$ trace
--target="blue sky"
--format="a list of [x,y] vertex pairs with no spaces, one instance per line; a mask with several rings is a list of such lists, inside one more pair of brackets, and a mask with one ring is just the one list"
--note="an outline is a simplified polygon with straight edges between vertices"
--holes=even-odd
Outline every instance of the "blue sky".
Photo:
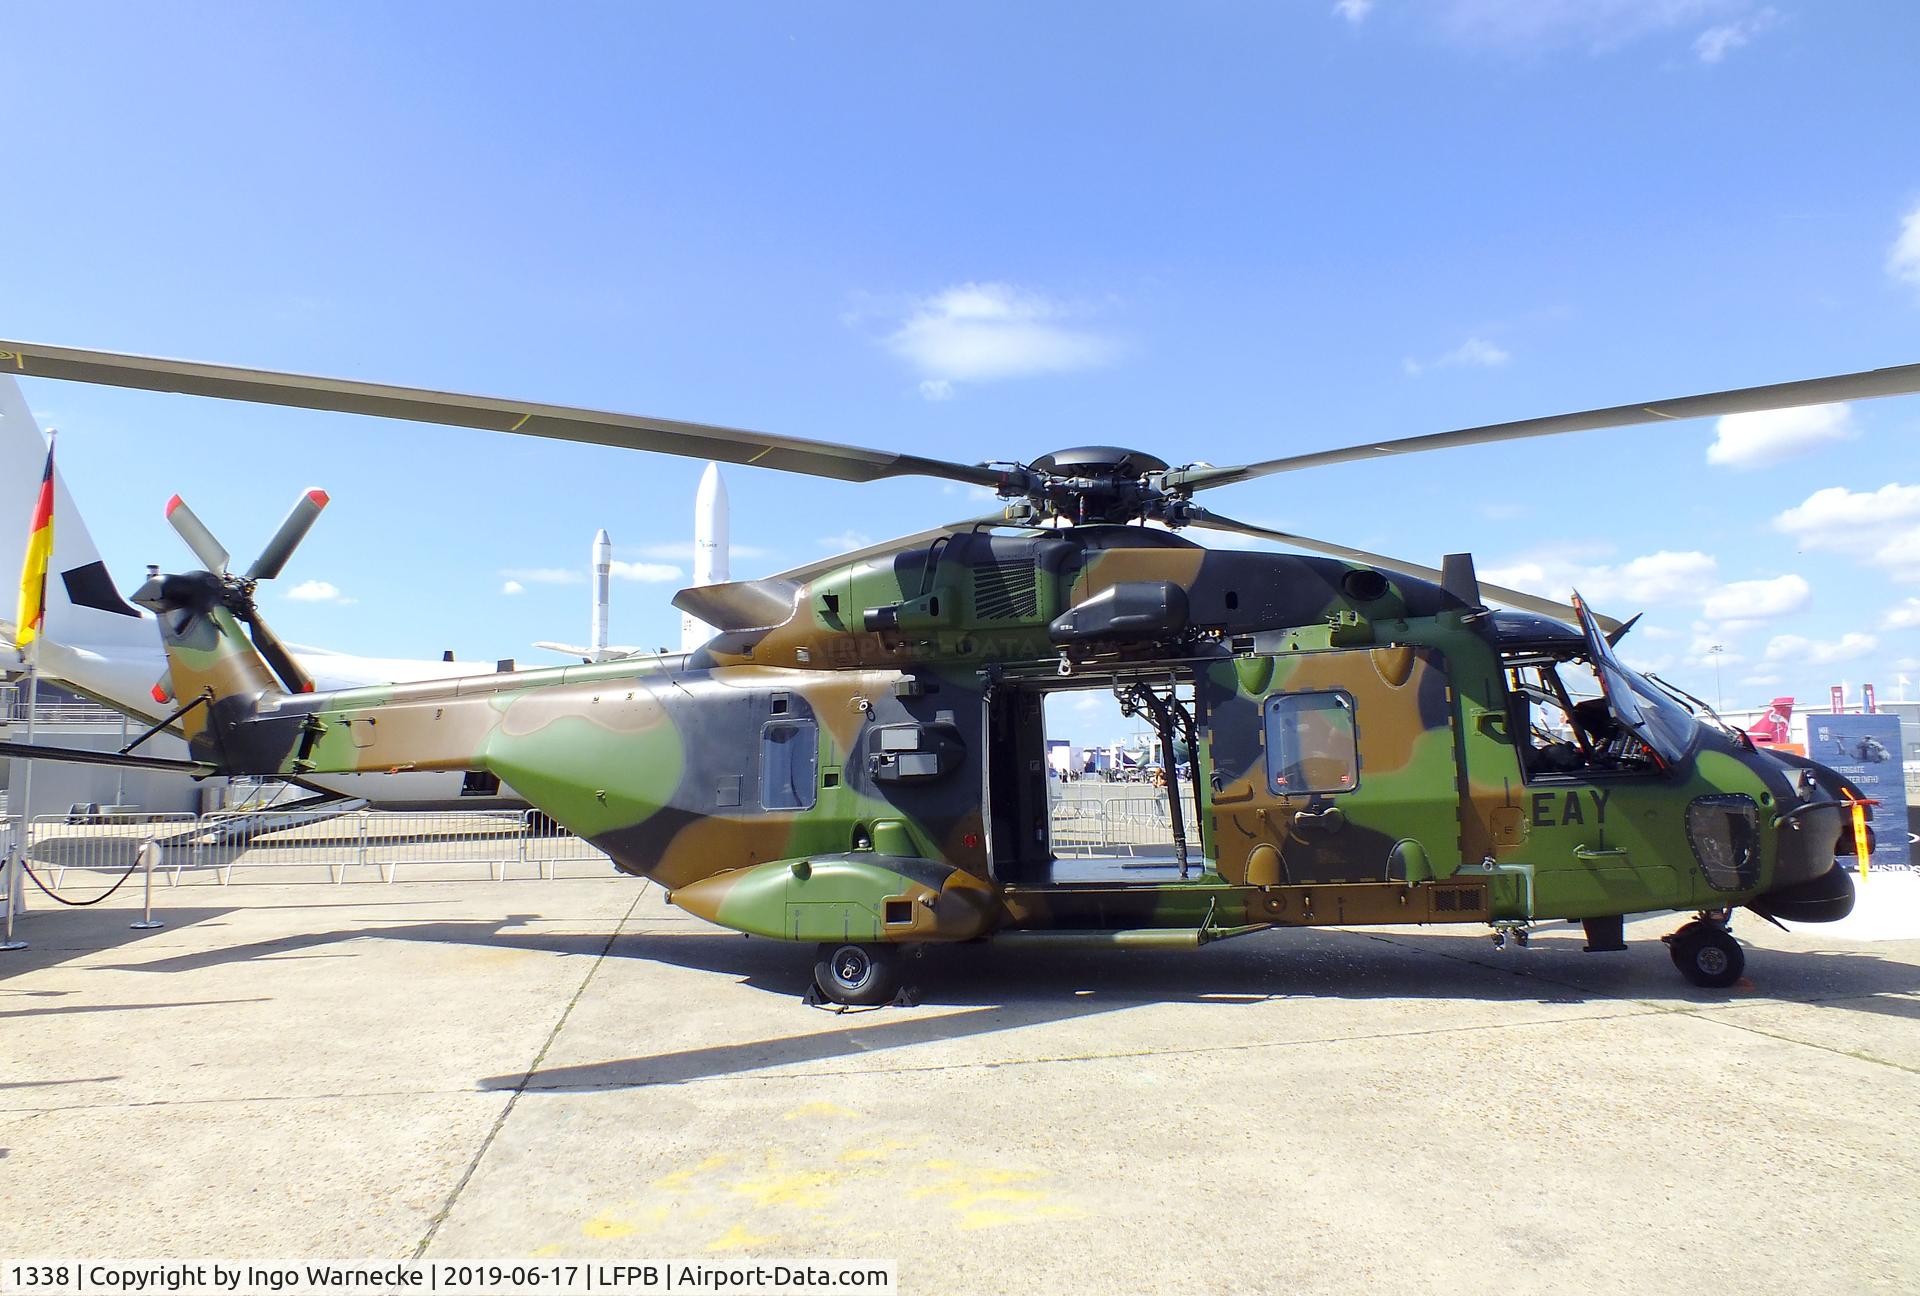
[[[678,416],[972,460],[1022,458],[1094,440],[1220,463],[1554,412],[1920,360],[1920,162],[1914,153],[1920,8],[1730,0],[1347,0],[1339,4],[837,6],[330,6],[10,7],[0,66],[11,196],[0,208],[0,335]],[[1715,643],[1730,706],[1906,675],[1920,682],[1920,399],[1901,398],[1720,427],[1710,421],[1440,453],[1269,479],[1215,493],[1208,503],[1235,516],[1427,562],[1471,548],[1484,572],[1558,596],[1577,583],[1606,612],[1648,614],[1627,644],[1683,685],[1713,696]],[[284,638],[370,654],[554,660],[529,642],[585,637],[589,542],[605,525],[629,574],[614,587],[614,641],[671,645],[700,463],[465,431],[35,382],[27,397],[61,432],[62,469],[123,585],[147,562],[184,564],[160,507],[177,489],[238,553],[260,544],[300,488],[325,485],[335,503],[265,603]],[[983,510],[962,488],[912,480],[858,487],[730,468],[737,577]]]

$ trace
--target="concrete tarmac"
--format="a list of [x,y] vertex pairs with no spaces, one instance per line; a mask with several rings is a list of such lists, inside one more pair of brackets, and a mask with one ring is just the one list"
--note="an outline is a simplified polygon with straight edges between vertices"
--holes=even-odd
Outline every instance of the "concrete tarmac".
[[896,1260],[902,1292],[1442,1292],[1541,1289],[1835,1293],[1920,1290],[1920,939],[1851,940],[1813,926],[1786,934],[1743,915],[1749,982],[1728,993],[1695,990],[1678,977],[1658,940],[1674,916],[1629,924],[1629,953],[1586,956],[1572,927],[1496,953],[1482,929],[1396,928],[1267,933],[1189,953],[1054,954],[974,948],[931,952],[920,964],[921,1006],[835,1014],[801,1004],[811,952],[720,932],[663,904],[659,890],[627,879],[347,881],[275,872],[274,879],[160,889],[162,931],[129,931],[137,883],[102,908],[26,914],[31,950],[0,955],[0,1255],[126,1257],[840,1257]]

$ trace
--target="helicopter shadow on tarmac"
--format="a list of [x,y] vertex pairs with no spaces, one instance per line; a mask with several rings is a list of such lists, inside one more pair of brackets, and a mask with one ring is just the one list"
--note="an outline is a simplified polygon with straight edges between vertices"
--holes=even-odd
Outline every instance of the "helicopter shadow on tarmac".
[[[1324,930],[1193,953],[1068,954],[958,947],[930,950],[913,971],[925,1007],[968,1009],[938,1014],[876,1010],[876,1020],[833,1029],[490,1077],[482,1087],[547,1092],[642,1088],[873,1053],[1168,1003],[1233,1006],[1282,999],[1454,999],[1569,1004],[1608,999],[1654,1006],[1727,1006],[1730,999],[1680,983],[1659,944],[1605,960],[1579,952],[1578,935],[1558,949],[1536,947],[1513,956],[1480,949],[1461,936]],[[1834,1006],[1920,1018],[1920,1002],[1891,997],[1920,989],[1920,967],[1874,954],[1768,952],[1793,968],[1791,993],[1774,993],[1748,1002],[1834,1002]],[[612,954],[734,977],[746,988],[789,996],[806,974],[800,951],[772,942],[704,934],[622,936]]]
[[583,1091],[649,1087],[949,1041],[1161,1004],[1250,1005],[1276,1000],[1445,1000],[1574,1005],[1601,1000],[1682,1009],[1799,1002],[1920,1019],[1920,1001],[1898,997],[1920,992],[1920,965],[1867,952],[1756,950],[1755,989],[1729,994],[1698,990],[1679,981],[1651,927],[1625,954],[1584,955],[1577,930],[1536,940],[1527,950],[1496,952],[1471,936],[1392,929],[1317,929],[1269,933],[1195,952],[1072,953],[970,946],[932,948],[913,963],[910,978],[927,1010],[883,1009],[839,1016],[816,1016],[799,1004],[811,964],[811,949],[715,931],[610,933],[543,929],[538,915],[511,915],[502,920],[380,921],[116,965],[128,971],[185,972],[263,958],[313,957],[350,942],[397,940],[652,963],[727,979],[742,991],[778,996],[793,1003],[793,1034],[485,1077],[477,1085],[490,1090]]
[[[1023,1007],[1090,995],[1110,1003],[1259,1001],[1285,998],[1509,1000],[1567,1004],[1617,998],[1686,1005],[1726,1003],[1740,995],[1696,989],[1679,980],[1664,955],[1657,918],[1636,934],[1625,954],[1584,955],[1578,929],[1538,939],[1526,950],[1493,951],[1477,936],[1387,928],[1275,931],[1194,951],[1073,952],[1004,949],[985,944],[928,947],[909,967],[921,1004],[939,1007]],[[729,977],[743,987],[796,1000],[807,984],[811,948],[719,931],[623,932],[553,930],[552,921],[536,914],[511,914],[499,919],[381,920],[111,966],[121,971],[174,972],[308,952],[366,939],[466,945],[651,962]],[[1920,992],[1920,965],[1860,949],[1845,951],[1757,949],[1752,986],[1769,1000],[1800,1002],[1864,1000]],[[1905,1002],[1884,1008],[1902,1016],[1920,1010]]]

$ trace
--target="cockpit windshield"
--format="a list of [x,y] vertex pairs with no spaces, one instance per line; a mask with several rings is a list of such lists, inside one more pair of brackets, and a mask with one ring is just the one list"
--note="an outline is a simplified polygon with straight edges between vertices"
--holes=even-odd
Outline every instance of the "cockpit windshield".
[[1576,592],[1574,601],[1581,623],[1587,650],[1607,701],[1616,718],[1643,741],[1669,766],[1681,761],[1695,740],[1699,726],[1692,713],[1671,695],[1620,662],[1589,610]]
[[1511,720],[1520,738],[1528,779],[1656,774],[1682,760],[1695,741],[1699,723],[1689,708],[1650,679],[1622,664],[1590,616],[1580,635],[1557,623],[1502,626],[1501,644],[1513,710]]

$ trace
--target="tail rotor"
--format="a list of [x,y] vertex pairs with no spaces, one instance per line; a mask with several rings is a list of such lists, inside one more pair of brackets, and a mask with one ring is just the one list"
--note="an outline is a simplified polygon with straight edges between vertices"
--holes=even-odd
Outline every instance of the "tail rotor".
[[221,602],[247,629],[248,638],[277,679],[292,693],[312,692],[315,683],[260,615],[254,599],[258,582],[277,577],[329,502],[327,492],[316,488],[304,492],[244,575],[236,576],[229,569],[231,554],[177,494],[167,503],[166,519],[221,586]]

